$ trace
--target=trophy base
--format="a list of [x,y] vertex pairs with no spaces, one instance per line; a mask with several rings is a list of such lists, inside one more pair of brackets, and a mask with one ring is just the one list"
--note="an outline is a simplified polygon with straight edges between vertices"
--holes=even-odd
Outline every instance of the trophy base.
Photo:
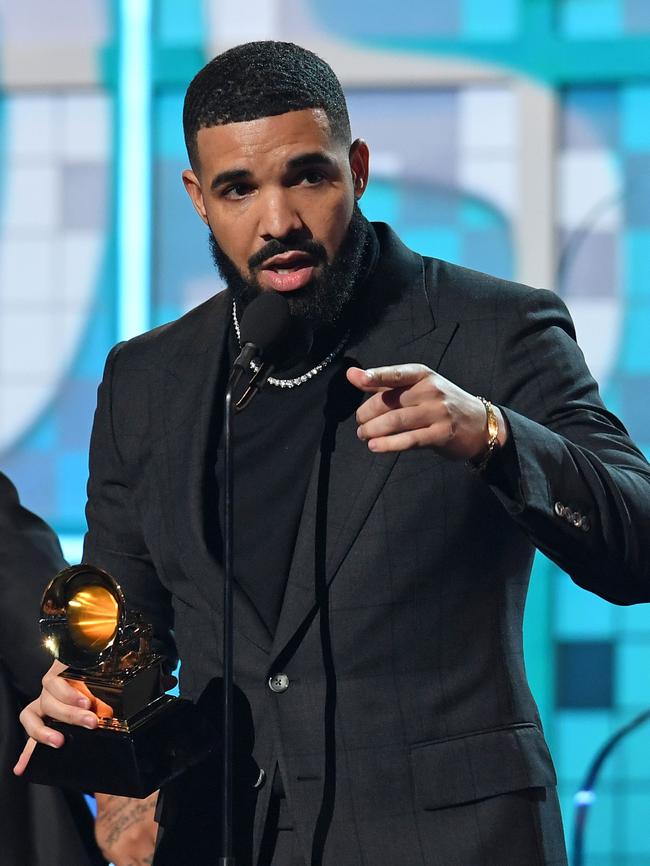
[[122,729],[101,726],[93,731],[54,720],[48,720],[48,726],[65,734],[65,744],[57,749],[37,743],[24,775],[29,782],[69,788],[90,793],[105,793],[142,799],[206,756],[215,747],[216,732],[191,701],[163,695]]

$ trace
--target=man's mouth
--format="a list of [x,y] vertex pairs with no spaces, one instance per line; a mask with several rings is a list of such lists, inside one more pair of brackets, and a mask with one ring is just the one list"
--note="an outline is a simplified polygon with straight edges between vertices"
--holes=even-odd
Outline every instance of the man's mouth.
[[272,257],[266,260],[261,266],[258,277],[259,285],[264,289],[270,289],[281,292],[290,292],[304,287],[312,278],[316,262],[313,256],[305,252],[299,251],[289,251]]

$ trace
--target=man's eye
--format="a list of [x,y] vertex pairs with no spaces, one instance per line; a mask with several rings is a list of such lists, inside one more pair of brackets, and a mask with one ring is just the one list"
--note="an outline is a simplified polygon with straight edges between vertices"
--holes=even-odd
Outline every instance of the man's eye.
[[223,192],[223,196],[226,198],[233,199],[243,198],[251,192],[252,188],[249,184],[240,183],[226,188]]
[[311,170],[303,173],[299,179],[301,183],[308,185],[312,185],[317,184],[323,180],[324,176],[322,172],[317,170]]

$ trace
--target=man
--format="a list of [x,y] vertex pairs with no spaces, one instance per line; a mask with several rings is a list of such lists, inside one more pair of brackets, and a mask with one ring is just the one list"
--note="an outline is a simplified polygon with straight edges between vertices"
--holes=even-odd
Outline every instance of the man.
[[[220,672],[223,508],[222,399],[243,310],[260,291],[284,294],[296,319],[314,330],[313,346],[237,415],[235,662],[237,692],[236,863],[401,866],[525,866],[566,863],[553,770],[523,668],[521,619],[535,544],[572,574],[575,581],[617,603],[649,600],[650,467],[603,404],[575,341],[569,315],[557,297],[421,256],[405,248],[386,225],[369,226],[356,206],[368,181],[368,147],[351,139],[343,93],[329,66],[294,44],[263,42],[236,47],[209,63],[190,84],[183,114],[191,168],[182,175],[193,205],[210,230],[212,251],[230,289],[174,323],[115,348],[108,359],[93,434],[85,559],[117,575],[131,603],[154,622],[161,644],[170,647],[171,622],[182,664],[181,691],[209,708],[218,697]],[[219,852],[217,758],[166,788],[155,864],[216,863]],[[22,719],[32,738],[59,746],[61,740],[42,721],[43,714],[93,726],[93,718],[54,670]]]

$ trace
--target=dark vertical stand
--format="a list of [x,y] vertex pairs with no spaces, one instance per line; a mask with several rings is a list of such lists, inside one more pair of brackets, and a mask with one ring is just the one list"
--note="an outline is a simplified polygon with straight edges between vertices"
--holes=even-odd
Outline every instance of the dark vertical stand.
[[[218,860],[218,866],[236,866],[233,851],[233,764],[234,760],[233,653],[234,519],[233,505],[234,501],[233,421],[235,413],[244,409],[262,387],[273,367],[270,363],[261,363],[264,352],[284,337],[290,326],[289,308],[285,298],[276,293],[261,293],[247,308],[242,318],[241,331],[242,348],[233,365],[226,391],[224,407],[224,494],[224,554],[223,641],[222,768],[222,853]],[[250,380],[248,386],[238,402],[234,403],[233,394],[242,376],[250,373],[251,362],[257,356],[260,366]]]
[[583,866],[584,848],[584,839],[589,808],[596,798],[595,789],[598,776],[605,760],[622,739],[642,724],[650,719],[650,710],[646,710],[626,724],[612,735],[599,750],[588,769],[585,779],[580,790],[575,797],[576,805],[573,838],[572,866]]
[[225,536],[224,543],[225,565],[223,607],[223,658],[222,751],[222,853],[218,861],[219,866],[237,866],[233,853],[233,733],[233,553],[233,525],[234,483],[233,460],[233,420],[235,412],[233,404],[233,391],[243,372],[239,367],[235,367],[229,380],[225,398],[224,443],[225,465],[225,497],[224,510]]

